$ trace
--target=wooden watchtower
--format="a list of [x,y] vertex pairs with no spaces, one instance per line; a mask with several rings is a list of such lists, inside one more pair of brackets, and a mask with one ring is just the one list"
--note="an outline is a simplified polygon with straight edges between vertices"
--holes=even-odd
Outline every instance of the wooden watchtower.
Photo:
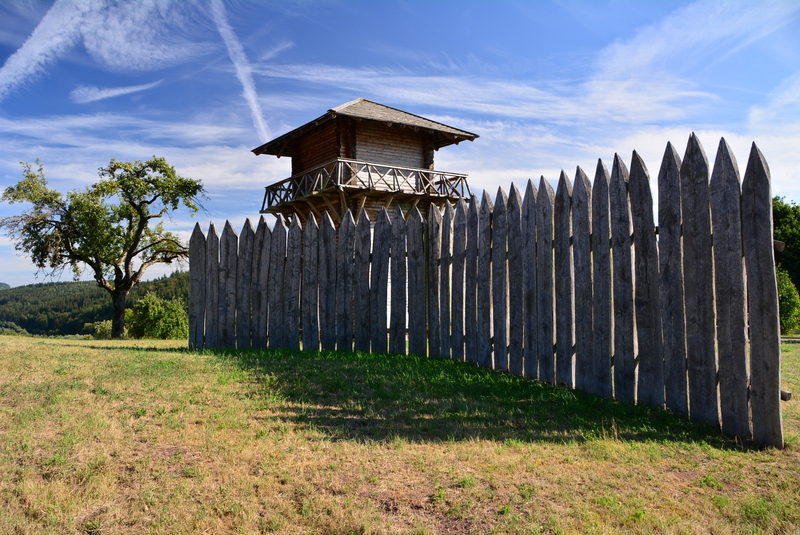
[[287,220],[296,213],[304,223],[310,213],[314,213],[319,221],[326,210],[337,225],[349,208],[356,218],[363,208],[373,223],[382,207],[393,210],[399,205],[406,217],[414,205],[427,215],[430,203],[440,206],[447,202],[471,197],[465,174],[434,170],[434,154],[439,148],[466,140],[473,141],[477,135],[390,107],[363,99],[358,99],[329,110],[326,114],[252,150],[257,155],[266,154],[292,157],[292,176],[267,187],[260,212],[281,215]]

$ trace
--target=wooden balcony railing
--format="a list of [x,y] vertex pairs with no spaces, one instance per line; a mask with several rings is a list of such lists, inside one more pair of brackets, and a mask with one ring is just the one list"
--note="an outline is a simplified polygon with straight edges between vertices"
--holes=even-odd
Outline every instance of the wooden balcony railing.
[[462,197],[469,199],[471,195],[465,173],[453,173],[434,170],[399,167],[347,159],[336,159],[305,173],[299,174],[266,187],[261,212],[285,203],[292,202],[309,196],[320,195],[332,189],[368,190],[391,193],[453,198]]

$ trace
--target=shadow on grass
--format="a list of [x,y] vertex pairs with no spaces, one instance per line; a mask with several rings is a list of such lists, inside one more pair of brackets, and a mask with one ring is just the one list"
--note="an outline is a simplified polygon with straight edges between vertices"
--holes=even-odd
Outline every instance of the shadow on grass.
[[636,406],[477,367],[466,363],[408,355],[268,350],[209,350],[210,354],[255,373],[254,395],[263,398],[270,408],[295,425],[315,428],[334,438],[362,440],[390,440],[396,437],[414,442],[482,439],[505,441],[564,443],[610,437],[628,441],[684,442],[704,443],[717,448],[742,448],[741,442],[722,436],[718,430],[653,407]]

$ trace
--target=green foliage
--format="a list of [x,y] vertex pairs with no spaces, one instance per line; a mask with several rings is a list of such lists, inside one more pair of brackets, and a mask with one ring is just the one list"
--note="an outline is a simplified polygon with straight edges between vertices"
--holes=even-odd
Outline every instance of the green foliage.
[[0,290],[3,290],[11,288],[11,286],[10,285],[6,283],[1,283],[0,281]]
[[800,323],[800,296],[796,287],[786,270],[779,268],[777,270],[777,278],[779,302],[780,324],[781,334],[790,334],[796,331]]
[[[106,293],[93,282],[67,282],[43,283],[16,287],[0,292],[0,322],[4,321],[13,322],[30,333],[36,335],[60,335],[93,334],[95,323],[105,320],[111,321],[112,307]],[[127,307],[133,307],[147,292],[153,292],[163,299],[174,299],[188,302],[189,277],[187,272],[178,271],[154,280],[141,282],[132,290],[127,301]]]
[[24,329],[15,323],[8,321],[0,321],[0,335],[30,336],[29,333]]
[[[86,334],[90,334],[94,339],[103,340],[112,339],[112,320],[103,320],[84,325],[83,332]],[[128,326],[132,317],[132,309],[126,309],[125,314],[125,322]],[[127,335],[128,329],[126,326],[125,335]]]
[[56,274],[69,266],[77,278],[85,267],[89,269],[98,285],[111,294],[114,310],[113,320],[113,337],[121,337],[124,331],[124,309],[126,295],[141,279],[147,268],[156,263],[169,263],[188,256],[188,249],[175,234],[165,231],[162,223],[155,223],[182,205],[193,212],[198,210],[196,198],[204,192],[200,181],[182,177],[161,157],[146,161],[120,162],[112,159],[107,167],[98,169],[100,180],[81,191],[75,189],[65,194],[48,188],[42,164],[37,160],[35,171],[31,164],[23,163],[23,179],[16,185],[6,188],[0,200],[11,204],[25,203],[33,206],[19,215],[0,218],[0,226],[15,242],[15,248],[29,255],[39,270]]
[[775,196],[773,200],[774,239],[781,241],[786,244],[785,250],[776,253],[776,265],[786,270],[795,286],[800,286],[800,207],[792,201],[787,203],[784,197]]
[[128,335],[135,338],[178,339],[188,338],[188,316],[182,301],[163,299],[152,293],[148,293],[136,303],[132,310]]

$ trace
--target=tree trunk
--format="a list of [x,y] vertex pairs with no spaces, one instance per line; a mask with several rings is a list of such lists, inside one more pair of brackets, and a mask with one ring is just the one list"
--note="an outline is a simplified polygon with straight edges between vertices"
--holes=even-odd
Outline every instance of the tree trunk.
[[113,310],[112,321],[112,328],[111,335],[112,339],[120,339],[124,338],[125,330],[125,310],[128,291],[117,291],[111,293]]

